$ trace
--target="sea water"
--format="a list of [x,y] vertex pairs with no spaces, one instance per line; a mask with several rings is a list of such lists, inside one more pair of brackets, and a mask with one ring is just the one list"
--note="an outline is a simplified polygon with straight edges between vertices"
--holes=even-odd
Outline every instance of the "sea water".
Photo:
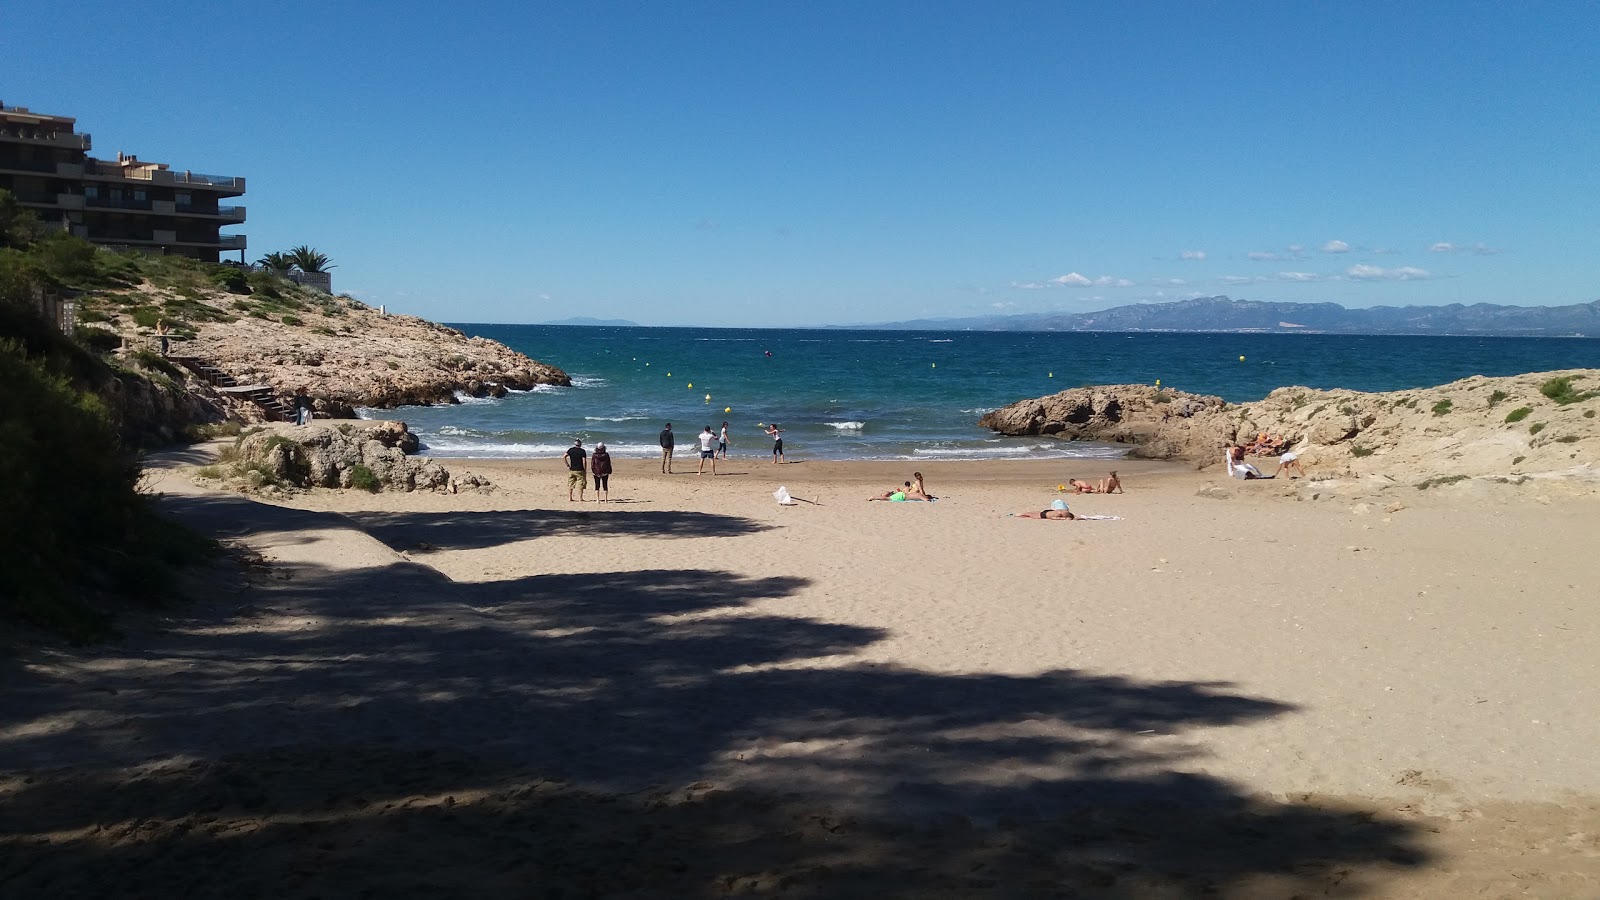
[[1121,456],[1125,447],[1041,438],[1003,437],[976,426],[981,414],[1014,402],[1084,385],[1142,383],[1250,402],[1283,385],[1385,391],[1432,386],[1476,374],[1491,376],[1600,365],[1600,339],[1143,333],[1037,333],[602,327],[459,324],[464,333],[493,339],[572,375],[572,387],[543,386],[495,400],[461,397],[459,404],[363,411],[363,415],[407,420],[429,454],[444,457],[556,457],[580,437],[588,447],[601,440],[616,457],[657,456],[657,433],[670,420],[682,454],[688,454],[700,429],[729,422],[732,455],[770,456],[769,422],[782,427],[788,458],[926,460]]

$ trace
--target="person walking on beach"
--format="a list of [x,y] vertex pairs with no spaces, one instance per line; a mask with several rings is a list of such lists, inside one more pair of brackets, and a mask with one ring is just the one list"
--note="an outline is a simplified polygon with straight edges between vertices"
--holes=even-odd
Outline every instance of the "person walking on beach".
[[721,426],[718,445],[718,454],[722,459],[726,460],[729,440],[729,423],[725,420]]
[[774,439],[773,452],[773,464],[779,464],[785,462],[782,432],[777,423],[773,423],[767,427],[766,433]]
[[[587,452],[583,449],[581,439],[575,439],[573,447],[569,448],[564,455],[568,472],[569,502],[583,502],[587,481],[586,471],[587,461]],[[574,499],[573,494],[575,488],[579,495]]]
[[297,390],[292,402],[297,426],[305,426],[313,416],[314,400],[309,396],[307,387],[301,386]]
[[712,475],[716,476],[716,452],[715,448],[716,436],[713,432],[710,425],[706,425],[703,430],[698,436],[700,453],[700,465],[696,475],[704,474],[705,463],[709,459],[712,465]]
[[604,442],[599,442],[590,460],[590,471],[594,481],[594,485],[597,495],[597,502],[609,502],[608,489],[609,477],[613,472],[612,462]]
[[671,468],[675,439],[670,421],[659,434],[659,442],[662,449],[661,466],[662,473],[667,474],[673,473]]

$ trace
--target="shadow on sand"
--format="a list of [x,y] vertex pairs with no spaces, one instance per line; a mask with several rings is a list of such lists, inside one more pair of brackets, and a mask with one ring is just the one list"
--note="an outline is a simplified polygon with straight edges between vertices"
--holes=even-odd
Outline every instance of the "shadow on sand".
[[[808,581],[695,569],[537,576],[486,584],[451,584],[423,567],[397,564],[374,571],[302,571],[289,582],[265,578],[255,590],[257,608],[293,613],[291,628],[199,610],[143,647],[103,651],[88,674],[21,674],[0,712],[0,771],[29,777],[0,777],[0,894],[20,896],[441,897],[707,897],[741,893],[807,897],[1228,896],[1247,889],[1273,896],[1354,891],[1364,876],[1424,859],[1408,826],[1360,811],[1262,801],[1234,784],[1193,772],[1201,751],[1182,736],[1194,726],[1247,725],[1292,709],[1218,684],[1140,681],[1068,670],[1033,676],[943,674],[860,663],[851,656],[884,636],[883,631],[773,613]],[[525,537],[525,513],[390,517],[374,527],[443,546],[484,546]],[[575,518],[533,517],[538,532],[580,527]],[[714,517],[730,535],[761,527],[733,517]]]

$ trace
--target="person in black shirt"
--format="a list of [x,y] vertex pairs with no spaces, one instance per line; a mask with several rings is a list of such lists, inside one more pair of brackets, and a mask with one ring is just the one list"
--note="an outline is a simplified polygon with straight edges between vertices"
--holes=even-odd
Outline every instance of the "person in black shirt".
[[662,449],[661,468],[662,473],[672,474],[671,466],[675,441],[670,421],[659,434],[660,445]]
[[609,478],[613,471],[612,462],[604,442],[598,443],[590,461],[590,469],[597,495],[597,502],[608,502],[609,496]]
[[[574,446],[568,449],[565,454],[565,459],[568,470],[569,502],[583,502],[587,483],[586,469],[587,463],[587,453],[582,447],[582,440],[574,440]],[[572,496],[575,488],[578,493],[577,499]]]

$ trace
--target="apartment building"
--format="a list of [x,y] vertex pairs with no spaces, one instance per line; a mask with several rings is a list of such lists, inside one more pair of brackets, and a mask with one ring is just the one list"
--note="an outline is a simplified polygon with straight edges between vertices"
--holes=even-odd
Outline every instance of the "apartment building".
[[245,262],[246,238],[243,234],[221,234],[221,228],[245,222],[246,208],[220,202],[245,193],[244,178],[203,175],[187,171],[175,171],[165,164],[149,162],[119,152],[115,161],[91,158],[91,135],[75,131],[75,118],[42,114],[0,103],[0,189],[8,190],[47,223],[54,223],[93,243],[114,248],[186,256],[217,263],[225,252],[239,251],[239,261]]

